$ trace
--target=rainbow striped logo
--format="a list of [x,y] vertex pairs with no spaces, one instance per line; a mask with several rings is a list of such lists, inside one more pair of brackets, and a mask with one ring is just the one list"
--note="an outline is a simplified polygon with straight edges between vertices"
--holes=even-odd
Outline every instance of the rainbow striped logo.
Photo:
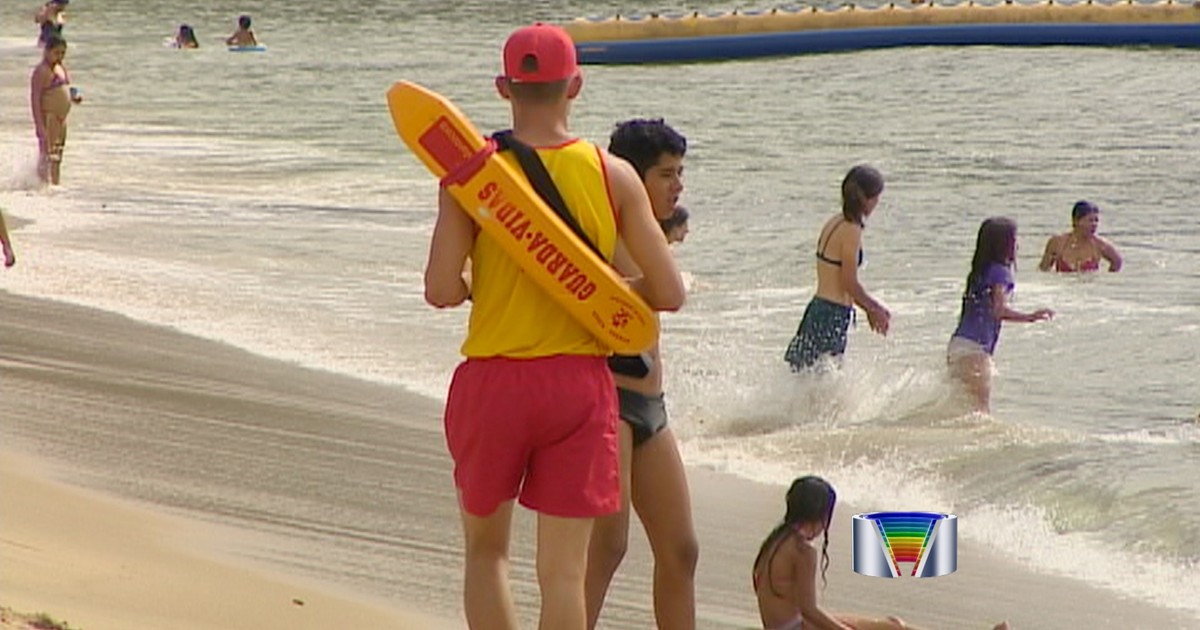
[[905,575],[919,577],[938,577],[955,572],[957,565],[957,517],[951,514],[928,512],[874,512],[853,515],[853,568],[856,573],[869,576],[895,578]]

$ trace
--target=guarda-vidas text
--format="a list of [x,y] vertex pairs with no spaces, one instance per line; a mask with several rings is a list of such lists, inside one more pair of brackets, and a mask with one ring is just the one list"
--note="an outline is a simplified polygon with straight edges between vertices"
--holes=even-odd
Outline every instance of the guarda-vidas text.
[[487,182],[478,193],[479,200],[484,203],[501,225],[519,242],[528,242],[525,246],[530,253],[534,253],[534,258],[571,294],[581,301],[589,299],[596,292],[596,285],[553,244],[549,242],[549,238],[540,231],[530,231],[531,221],[513,202],[506,198],[496,182]]

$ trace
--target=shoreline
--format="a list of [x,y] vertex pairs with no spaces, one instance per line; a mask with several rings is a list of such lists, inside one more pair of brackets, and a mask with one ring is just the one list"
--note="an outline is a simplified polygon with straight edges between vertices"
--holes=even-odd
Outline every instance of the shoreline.
[[[199,578],[188,566],[202,566],[226,576],[185,589],[203,601],[171,618],[170,628],[205,627],[205,605],[237,595],[236,579],[252,580],[246,592],[304,593],[305,607],[287,603],[307,614],[325,608],[394,616],[381,627],[460,627],[461,542],[437,402],[405,391],[257,357],[228,346],[88,308],[0,293],[0,402],[0,433],[20,464],[2,467],[4,492],[37,487],[30,500],[56,496],[44,509],[78,507],[86,514],[120,512],[161,539],[203,538],[214,544],[184,551],[131,548],[127,558],[117,558],[76,530],[47,528],[40,544],[62,550],[64,563],[96,555],[99,566],[77,576],[87,590],[108,586],[102,571],[155,558],[182,583]],[[1200,628],[1199,620],[1068,578],[1039,574],[979,546],[960,541],[958,573],[935,580],[886,580],[858,576],[850,570],[850,505],[841,505],[832,528],[826,607],[835,611],[897,616],[930,628],[983,628],[1006,618],[1014,628]],[[697,575],[698,628],[746,628],[758,623],[748,569],[761,539],[781,515],[784,489],[710,470],[688,467],[701,557]],[[9,584],[23,582],[9,558],[38,542],[6,516],[0,518],[0,604],[26,613],[43,612],[89,630],[106,627],[75,588],[45,580],[36,598],[15,595]],[[601,627],[646,627],[652,622],[649,551],[639,526],[634,525],[628,554],[614,581]],[[520,510],[514,525],[512,583],[523,624],[537,618],[530,515]],[[164,580],[151,580],[144,590],[105,597],[102,604],[133,615],[118,626],[130,630],[164,626],[146,607],[161,599],[151,594]],[[267,616],[297,612],[284,606],[265,610]],[[8,483],[10,473],[20,473],[26,480]],[[84,516],[54,518],[61,524]],[[37,510],[14,512],[23,518]]]

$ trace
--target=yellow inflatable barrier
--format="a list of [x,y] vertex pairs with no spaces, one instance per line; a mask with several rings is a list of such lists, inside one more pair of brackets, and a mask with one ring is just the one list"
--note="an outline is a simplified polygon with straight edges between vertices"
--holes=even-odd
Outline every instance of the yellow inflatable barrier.
[[655,14],[598,19],[580,18],[562,25],[576,42],[581,63],[633,63],[657,61],[688,61],[922,45],[1136,45],[1200,47],[1200,3],[1167,1],[1147,5],[1130,0],[1109,4],[1088,0],[1066,3],[1051,0],[1033,5],[1013,1],[983,5],[972,1],[954,5],[939,5],[932,1],[917,3],[892,3],[875,8],[849,6],[827,10],[814,8],[714,13],[697,12],[674,16]]
[[413,153],[426,165],[477,224],[505,250],[550,296],[601,341],[617,353],[635,354],[650,347],[658,335],[658,324],[651,309],[606,262],[577,237],[532,188],[523,174],[495,155],[495,142],[484,137],[453,104],[435,92],[410,82],[398,82],[387,93],[388,104],[397,133]]

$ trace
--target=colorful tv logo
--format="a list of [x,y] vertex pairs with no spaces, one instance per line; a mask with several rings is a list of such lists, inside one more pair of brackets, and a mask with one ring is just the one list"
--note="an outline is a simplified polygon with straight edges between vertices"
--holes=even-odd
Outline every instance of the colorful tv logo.
[[[897,578],[906,575],[920,577],[938,577],[955,572],[957,567],[957,516],[950,514],[927,512],[874,512],[853,515],[853,568],[856,573],[877,577]],[[911,570],[905,570],[901,565],[911,565]]]

